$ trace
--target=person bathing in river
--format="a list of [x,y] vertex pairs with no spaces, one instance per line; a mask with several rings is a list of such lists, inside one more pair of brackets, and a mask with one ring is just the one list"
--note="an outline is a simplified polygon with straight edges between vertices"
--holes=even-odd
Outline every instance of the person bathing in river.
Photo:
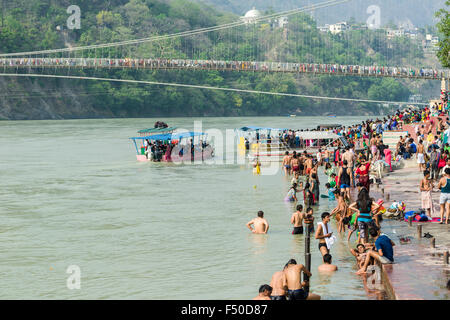
[[298,200],[296,194],[298,192],[297,187],[297,183],[294,183],[289,190],[285,198],[285,201],[290,202],[297,202]]
[[338,268],[337,266],[332,264],[332,256],[329,254],[325,254],[323,257],[323,261],[324,263],[318,267],[318,271],[322,273],[328,273],[333,272],[338,270]]
[[282,271],[278,271],[274,273],[271,280],[270,285],[272,287],[271,300],[282,301],[287,301],[286,296],[288,287],[287,286],[287,280],[286,275],[283,270]]
[[259,289],[259,295],[252,299],[254,300],[271,300],[272,288],[272,287],[266,284],[262,285],[261,285]]
[[[269,225],[267,221],[264,217],[264,215],[263,211],[258,211],[257,216],[258,217],[248,222],[246,226],[253,232],[251,233],[260,234],[267,234],[269,227]],[[252,228],[252,224],[253,226],[255,228]]]
[[348,209],[347,203],[345,202],[344,195],[340,190],[336,189],[334,193],[335,196],[338,202],[337,206],[333,210],[331,213],[331,216],[334,216],[338,224],[338,232],[345,232],[344,219],[346,217]]
[[324,212],[321,216],[322,220],[323,221],[318,223],[318,227],[315,234],[315,238],[319,240],[319,244],[318,246],[319,250],[323,256],[328,253],[331,247],[331,246],[334,242],[333,232],[329,232],[330,213],[326,212]]
[[363,267],[366,259],[367,254],[366,250],[367,251],[366,247],[362,244],[358,244],[356,247],[356,250],[352,248],[351,247],[350,251],[355,258],[356,258],[358,267],[360,269]]
[[313,173],[311,176],[311,191],[314,196],[314,205],[315,203],[316,205],[320,198],[319,181],[316,173]]
[[367,267],[371,261],[371,258],[375,259],[379,261],[383,264],[394,264],[394,254],[393,247],[395,244],[387,235],[383,234],[380,235],[380,229],[376,228],[371,228],[369,231],[371,236],[375,239],[375,250],[369,250],[366,256],[366,259],[362,267],[358,270],[357,274],[361,274],[366,273]]
[[287,291],[289,300],[320,300],[320,296],[315,294],[306,292],[303,287],[307,285],[307,282],[301,280],[303,272],[305,274],[309,277],[313,276],[312,275],[309,270],[308,270],[301,264],[298,265],[294,259],[290,259],[284,268],[284,272],[286,276],[288,290]]
[[339,185],[341,190],[345,195],[346,198],[351,202],[350,187],[353,184],[352,179],[352,174],[350,170],[347,165],[347,160],[344,160],[342,166],[339,171],[338,176]]
[[361,239],[362,243],[367,243],[368,239],[368,234],[367,232],[369,228],[374,227],[376,228],[376,225],[372,218],[372,212],[376,211],[380,206],[371,199],[367,190],[364,186],[359,193],[357,201],[351,204],[349,207],[350,210],[357,212],[357,216],[356,216]]
[[303,207],[300,203],[296,208],[296,212],[293,213],[291,217],[291,224],[295,225],[294,226],[294,230],[293,228],[292,234],[303,234],[303,220],[305,216],[305,213],[303,213]]
[[283,159],[282,166],[283,164],[283,169],[284,171],[286,176],[290,175],[291,171],[291,165],[290,167],[291,159],[291,158],[289,154],[289,151],[286,151]]

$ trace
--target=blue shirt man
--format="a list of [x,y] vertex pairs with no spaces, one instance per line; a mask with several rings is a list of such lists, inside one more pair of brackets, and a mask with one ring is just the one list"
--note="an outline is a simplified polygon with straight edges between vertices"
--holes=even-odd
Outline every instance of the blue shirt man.
[[[390,263],[394,262],[394,258],[393,247],[391,239],[386,235],[384,234],[380,234],[382,235],[378,236],[375,242],[375,247],[378,252],[380,256],[380,258],[383,257],[387,258],[390,262]],[[386,262],[380,261],[384,264]]]

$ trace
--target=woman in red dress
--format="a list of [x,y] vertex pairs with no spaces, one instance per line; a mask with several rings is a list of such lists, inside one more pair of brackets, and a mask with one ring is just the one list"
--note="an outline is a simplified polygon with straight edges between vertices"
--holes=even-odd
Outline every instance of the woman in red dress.
[[369,173],[370,167],[370,162],[367,162],[365,156],[361,156],[361,162],[359,166],[356,170],[356,174],[359,175],[358,181],[368,190],[366,191],[370,191]]

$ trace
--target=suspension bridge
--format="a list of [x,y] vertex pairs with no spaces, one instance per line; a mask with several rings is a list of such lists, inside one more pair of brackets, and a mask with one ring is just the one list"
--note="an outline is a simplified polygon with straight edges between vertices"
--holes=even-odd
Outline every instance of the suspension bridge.
[[[98,70],[166,70],[243,72],[289,73],[303,75],[319,75],[402,78],[420,80],[433,80],[450,79],[450,72],[435,66],[422,66],[418,65],[423,58],[421,44],[418,39],[404,39],[398,41],[389,37],[384,29],[373,30],[365,29],[360,25],[338,34],[319,31],[309,13],[318,10],[324,10],[353,0],[331,0],[293,10],[245,19],[220,25],[169,34],[138,39],[65,48],[0,54],[0,70],[4,70],[0,76],[5,77],[21,76],[75,79],[102,79],[91,74]],[[178,86],[208,89],[213,87],[184,84],[172,84]],[[133,79],[120,79],[126,82],[133,82]],[[242,93],[250,90],[233,89]],[[251,93],[268,94],[259,90]],[[113,81],[115,79],[103,77],[104,80]],[[334,98],[340,100],[362,100]],[[364,102],[375,102],[370,99]],[[315,96],[302,95],[311,98]]]

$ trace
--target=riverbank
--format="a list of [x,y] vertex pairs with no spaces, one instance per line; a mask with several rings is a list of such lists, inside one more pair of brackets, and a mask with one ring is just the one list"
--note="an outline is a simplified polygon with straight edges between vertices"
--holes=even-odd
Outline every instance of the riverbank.
[[[383,266],[382,278],[389,299],[402,300],[421,299],[428,300],[448,300],[450,296],[449,291],[445,288],[450,276],[450,265],[444,262],[444,253],[450,249],[450,226],[442,225],[437,222],[430,222],[414,223],[410,226],[408,222],[385,219],[382,225],[382,232],[387,233],[396,244],[394,249],[395,255],[395,264]],[[406,211],[415,210],[421,207],[419,185],[423,175],[418,168],[415,160],[405,161],[404,167],[386,175],[382,180],[382,184],[379,188],[373,187],[373,196],[384,199],[386,208],[396,201],[403,201],[406,205]],[[433,196],[434,211],[431,217],[439,217],[439,193],[434,191]],[[431,239],[423,238],[424,233],[429,233],[434,236],[435,246],[433,249]],[[409,238],[410,242],[402,245],[399,240],[402,236]],[[418,226],[422,226],[421,237],[418,233]]]

